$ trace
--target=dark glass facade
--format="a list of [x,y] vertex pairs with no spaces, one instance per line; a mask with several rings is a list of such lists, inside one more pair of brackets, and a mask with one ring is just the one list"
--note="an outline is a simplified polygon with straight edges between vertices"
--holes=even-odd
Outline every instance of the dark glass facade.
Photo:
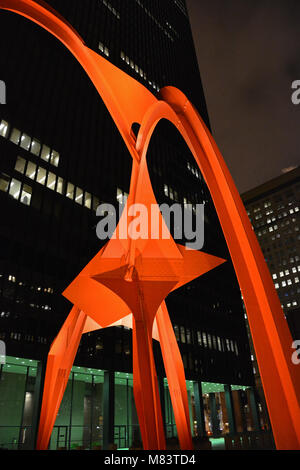
[[[0,202],[2,215],[0,229],[0,339],[6,342],[7,354],[45,362],[51,344],[72,306],[60,294],[102,246],[96,235],[96,208],[101,201],[117,205],[120,196],[129,192],[131,158],[107,110],[84,71],[67,50],[51,35],[27,20],[9,12],[0,12],[1,45],[0,70],[7,87],[7,104],[0,107]],[[253,386],[251,359],[240,291],[219,222],[204,180],[185,144],[171,125],[161,121],[150,143],[148,161],[151,179],[158,202],[205,203],[205,243],[202,251],[227,259],[226,263],[170,295],[167,302],[174,329],[183,357],[187,380]],[[180,0],[63,0],[49,0],[49,4],[59,11],[81,35],[88,46],[143,84],[155,94],[164,86],[173,85],[182,90],[195,105],[209,127],[209,122],[185,3]],[[74,364],[85,367],[127,373],[132,371],[131,331],[119,326],[84,335]],[[158,346],[154,344],[159,377],[165,375]]]
[[300,323],[299,309],[300,303],[300,217],[300,168],[298,167],[269,181],[264,184],[245,193],[242,197],[250,219],[262,249],[276,288],[280,300],[291,330],[292,335],[295,340],[299,337]]

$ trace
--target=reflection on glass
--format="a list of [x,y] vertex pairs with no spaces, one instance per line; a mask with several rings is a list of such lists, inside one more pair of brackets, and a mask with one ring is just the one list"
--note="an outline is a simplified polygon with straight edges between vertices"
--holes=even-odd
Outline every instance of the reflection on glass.
[[83,190],[77,187],[76,189],[76,193],[75,202],[81,205],[82,205],[83,201]]
[[26,176],[34,180],[35,178],[36,173],[37,165],[31,162],[28,162],[26,173]]
[[44,168],[40,167],[38,169],[37,182],[44,185],[46,181],[46,170]]
[[30,147],[31,143],[31,137],[24,133],[23,133],[21,137],[21,139],[20,146],[24,149],[28,151]]
[[71,199],[73,200],[74,198],[74,185],[72,183],[68,183],[67,188],[67,192],[66,196]]
[[15,179],[12,179],[10,186],[9,193],[14,199],[19,199],[20,192],[21,188],[21,182]]
[[54,150],[52,150],[51,155],[51,159],[50,163],[55,166],[57,167],[59,163],[59,157],[60,159],[59,153]]
[[56,175],[54,173],[50,172],[48,173],[47,186],[47,187],[52,190],[55,190],[56,179]]
[[8,122],[7,122],[3,120],[0,123],[0,136],[5,137],[7,137],[8,133],[9,126]]
[[44,160],[48,162],[50,158],[50,148],[48,146],[44,145],[43,144],[42,149],[41,158]]
[[21,133],[19,130],[14,128],[12,131],[10,138],[10,141],[17,145],[19,144]]
[[39,156],[41,148],[41,144],[37,139],[33,139],[32,142],[31,146],[31,150],[30,150],[34,155]]

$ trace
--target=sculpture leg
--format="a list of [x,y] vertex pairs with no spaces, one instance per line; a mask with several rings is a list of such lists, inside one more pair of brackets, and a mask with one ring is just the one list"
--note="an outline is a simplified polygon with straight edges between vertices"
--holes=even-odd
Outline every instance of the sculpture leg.
[[171,400],[174,412],[175,419],[180,446],[182,450],[193,450],[193,447],[189,415],[188,399],[185,378],[184,368],[181,356],[165,302],[163,302],[157,313],[156,318],[164,364],[169,386]]
[[152,330],[149,334],[149,330],[144,321],[134,321],[133,330],[133,381],[135,402],[139,421],[143,444],[145,450],[161,450],[165,449],[165,441],[164,430],[160,402],[158,385],[155,368],[152,346]]
[[48,356],[45,381],[37,443],[37,450],[47,450],[51,435],[56,418],[68,381],[70,373],[76,354],[82,334],[85,323],[87,317],[81,310],[74,306],[61,329],[58,335],[51,346]]

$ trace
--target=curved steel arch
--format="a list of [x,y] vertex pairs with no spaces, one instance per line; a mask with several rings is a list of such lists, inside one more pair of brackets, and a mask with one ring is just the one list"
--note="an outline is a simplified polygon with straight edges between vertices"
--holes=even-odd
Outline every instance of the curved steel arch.
[[[59,39],[70,51],[83,67],[98,91],[120,132],[134,161],[138,165],[147,149],[152,134],[159,119],[166,118],[177,127],[192,152],[209,188],[231,255],[245,304],[277,448],[282,449],[300,449],[300,377],[299,368],[291,362],[291,351],[292,339],[271,277],[255,235],[240,197],[226,165],[211,135],[195,109],[183,93],[175,88],[169,87],[162,89],[157,100],[147,89],[86,46],[81,38],[68,23],[43,1],[23,0],[1,0],[0,8],[15,12],[35,22]],[[136,142],[131,133],[131,125],[135,122],[141,123],[141,128]],[[81,331],[83,331],[82,318],[80,318]]]

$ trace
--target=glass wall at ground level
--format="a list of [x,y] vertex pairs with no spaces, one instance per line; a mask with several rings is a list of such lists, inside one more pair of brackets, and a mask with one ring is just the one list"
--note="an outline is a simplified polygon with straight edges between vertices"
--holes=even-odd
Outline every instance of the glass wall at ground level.
[[[114,372],[108,395],[104,393],[106,376],[104,371],[95,369],[73,366],[53,430],[49,446],[50,450],[63,449],[104,449],[104,434],[105,426],[110,426],[112,430],[111,444],[120,449],[130,447],[133,442],[141,439],[134,398],[132,374]],[[260,403],[256,401],[255,391],[249,387],[234,385],[230,386],[216,383],[186,381],[192,437],[196,437],[205,434],[216,437],[228,434],[249,432],[269,428],[265,421]],[[34,412],[36,399],[39,395],[37,375],[39,362],[21,358],[7,357],[6,364],[0,365],[0,448],[15,449],[29,449],[34,447],[34,422],[38,422],[38,414]],[[178,437],[171,398],[167,379],[160,379],[160,394],[167,438]],[[107,396],[115,396],[111,415],[108,413],[108,422],[104,422],[104,410],[108,408]]]

